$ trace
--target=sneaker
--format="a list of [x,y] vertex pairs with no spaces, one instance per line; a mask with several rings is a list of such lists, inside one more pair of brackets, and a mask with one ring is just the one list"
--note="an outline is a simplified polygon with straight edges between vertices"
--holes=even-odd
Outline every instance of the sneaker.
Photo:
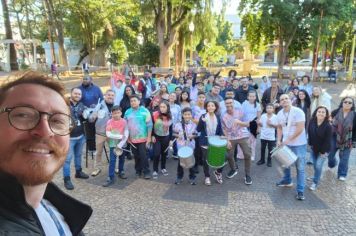
[[142,173],[138,171],[136,171],[136,177],[141,177]]
[[222,174],[216,171],[214,171],[214,174],[218,183],[221,184],[223,183]]
[[205,185],[210,186],[211,184],[211,182],[210,177],[206,177],[205,180]]
[[291,182],[289,183],[283,180],[277,183],[276,184],[277,187],[292,187],[293,185],[293,183]]
[[265,163],[265,161],[261,159],[262,160],[260,160],[255,164],[260,165],[266,164]]
[[252,184],[252,180],[250,176],[246,175],[245,178],[245,184],[247,185],[251,185]]
[[108,178],[106,182],[101,186],[106,187],[108,187],[112,185],[113,183],[114,185],[114,179],[110,178]]
[[154,179],[158,179],[158,174],[155,170],[152,174],[152,178]]
[[181,178],[177,178],[175,181],[176,186],[177,185],[181,184],[182,180]]
[[73,190],[74,188],[74,186],[71,181],[70,177],[64,177],[64,187],[68,190]]
[[298,192],[296,196],[296,199],[301,201],[305,200],[305,198],[303,192]]
[[117,168],[115,168],[115,173],[118,174],[119,174],[119,169]]
[[144,174],[144,179],[150,179],[151,177],[149,173],[145,173],[147,174]]
[[122,173],[119,173],[119,178],[123,179],[127,179],[127,177],[124,172],[120,172]]
[[91,174],[93,177],[97,176],[97,174],[98,176],[101,171],[101,169],[97,168],[99,169],[94,170]]
[[196,185],[196,177],[194,177],[192,178],[189,179],[191,185]]
[[89,177],[89,175],[88,175],[82,171],[80,170],[81,171],[77,171],[75,175],[75,178],[86,179],[90,178]]
[[313,182],[309,188],[311,191],[315,191],[317,187],[318,186],[314,183]]
[[313,180],[313,177],[307,177],[306,180],[310,182],[314,181]]
[[161,171],[164,176],[168,176],[168,171],[166,169],[162,169]]
[[230,170],[228,174],[225,176],[229,179],[230,179],[234,177],[237,173],[237,170]]
[[337,179],[340,181],[346,181],[346,177],[342,176],[341,176]]

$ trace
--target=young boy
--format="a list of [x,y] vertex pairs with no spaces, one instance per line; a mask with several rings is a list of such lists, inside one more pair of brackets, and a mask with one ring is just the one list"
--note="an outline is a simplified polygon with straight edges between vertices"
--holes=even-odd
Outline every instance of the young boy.
[[[192,112],[191,108],[187,107],[182,110],[182,122],[175,124],[173,131],[174,136],[177,137],[177,141],[178,153],[180,148],[184,146],[188,146],[192,148],[193,149],[195,148],[196,128],[196,124],[193,122],[192,117]],[[177,172],[177,178],[175,182],[176,185],[180,184],[183,178],[184,172],[184,170],[180,164],[180,161],[178,161]],[[195,174],[194,167],[193,167],[189,169],[189,178],[191,185],[196,185],[196,178]]]
[[[112,117],[107,123],[106,130],[106,136],[109,138],[108,141],[110,149],[110,161],[109,166],[108,177],[107,182],[102,187],[107,187],[113,184],[114,182],[115,168],[117,156],[115,152],[115,148],[121,149],[126,146],[126,142],[128,138],[129,132],[127,127],[127,123],[125,119],[121,118],[122,112],[120,106],[116,105],[112,107],[111,113]],[[124,171],[124,165],[125,157],[123,153],[119,157],[119,177],[122,179],[126,179]]]
[[268,148],[268,153],[267,166],[270,167],[272,166],[271,157],[271,153],[272,149],[276,146],[276,131],[278,120],[277,122],[277,117],[274,113],[274,105],[270,103],[266,105],[266,111],[267,112],[262,115],[260,120],[259,125],[261,128],[261,132],[260,136],[261,140],[261,158],[257,163],[257,165],[261,165],[265,163],[265,150],[267,146]]

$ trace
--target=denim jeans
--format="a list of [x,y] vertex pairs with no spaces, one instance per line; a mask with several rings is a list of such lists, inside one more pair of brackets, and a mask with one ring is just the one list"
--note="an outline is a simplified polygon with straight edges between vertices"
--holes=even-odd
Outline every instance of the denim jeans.
[[[288,146],[296,155],[298,158],[296,162],[297,178],[297,192],[304,192],[305,184],[305,167],[306,159],[307,145],[305,144],[306,145],[294,146]],[[291,175],[291,169],[290,167],[284,169],[284,173],[283,182],[291,183],[292,182]]]
[[83,135],[77,139],[70,139],[70,144],[69,149],[65,162],[63,166],[63,176],[66,177],[70,177],[70,167],[71,161],[74,154],[74,159],[75,167],[76,171],[81,170],[81,161],[83,146],[85,142],[85,136]]
[[326,157],[322,157],[321,158],[320,153],[316,153],[313,151],[310,152],[310,157],[311,157],[313,161],[314,173],[313,182],[317,185],[318,185],[320,180],[323,168],[324,162],[326,161]]
[[328,166],[331,168],[335,167],[337,163],[336,157],[336,153],[339,150],[339,157],[339,161],[337,177],[346,177],[348,172],[348,167],[350,154],[351,152],[351,148],[345,148],[342,150],[340,150],[336,145],[336,137],[334,134],[332,138],[331,148],[330,152],[328,156]]
[[[109,167],[109,171],[108,175],[110,179],[113,179],[115,174],[115,168],[117,156],[114,151],[115,148],[114,147],[110,147],[110,158]],[[124,170],[125,155],[123,152],[119,157],[118,167],[119,171],[119,173],[122,173]]]

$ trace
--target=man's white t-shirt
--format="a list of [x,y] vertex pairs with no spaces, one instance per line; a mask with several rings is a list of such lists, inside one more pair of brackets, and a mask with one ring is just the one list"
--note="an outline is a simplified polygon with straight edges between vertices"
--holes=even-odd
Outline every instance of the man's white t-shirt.
[[275,132],[276,130],[277,129],[267,125],[267,121],[270,120],[270,121],[273,125],[277,125],[278,124],[277,115],[273,114],[272,115],[269,119],[266,113],[262,115],[260,121],[262,124],[260,136],[261,139],[271,141],[275,141],[276,139],[276,134]]
[[259,103],[257,101],[256,104],[252,104],[247,100],[242,103],[242,109],[244,113],[244,117],[243,121],[247,122],[251,122],[252,121],[257,117],[257,113],[260,112],[261,112],[261,107]]
[[[284,141],[288,139],[289,137],[294,135],[296,130],[296,126],[298,122],[305,122],[305,115],[303,111],[299,108],[292,106],[289,112],[284,112],[284,109],[280,110],[277,115],[278,123],[278,124],[282,126],[283,140]],[[291,146],[298,146],[307,144],[307,142],[305,130],[305,126],[303,124],[303,130],[301,134],[286,145]]]
[[[56,225],[50,214],[42,204],[40,204],[35,210],[36,213],[39,219],[46,236],[60,236]],[[43,198],[42,203],[53,212],[63,229],[66,236],[71,236],[72,234],[69,227],[65,221],[64,218],[52,204],[48,201],[44,199]]]

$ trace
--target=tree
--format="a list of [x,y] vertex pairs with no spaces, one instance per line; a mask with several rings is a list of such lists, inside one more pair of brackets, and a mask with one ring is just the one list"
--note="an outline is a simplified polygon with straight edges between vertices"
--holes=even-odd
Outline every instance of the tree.
[[[1,0],[2,5],[4,22],[6,39],[13,39],[11,25],[10,19],[8,6],[7,4],[7,0]],[[10,46],[10,66],[11,70],[18,70],[17,56],[15,48],[13,43],[12,43],[8,46]]]

